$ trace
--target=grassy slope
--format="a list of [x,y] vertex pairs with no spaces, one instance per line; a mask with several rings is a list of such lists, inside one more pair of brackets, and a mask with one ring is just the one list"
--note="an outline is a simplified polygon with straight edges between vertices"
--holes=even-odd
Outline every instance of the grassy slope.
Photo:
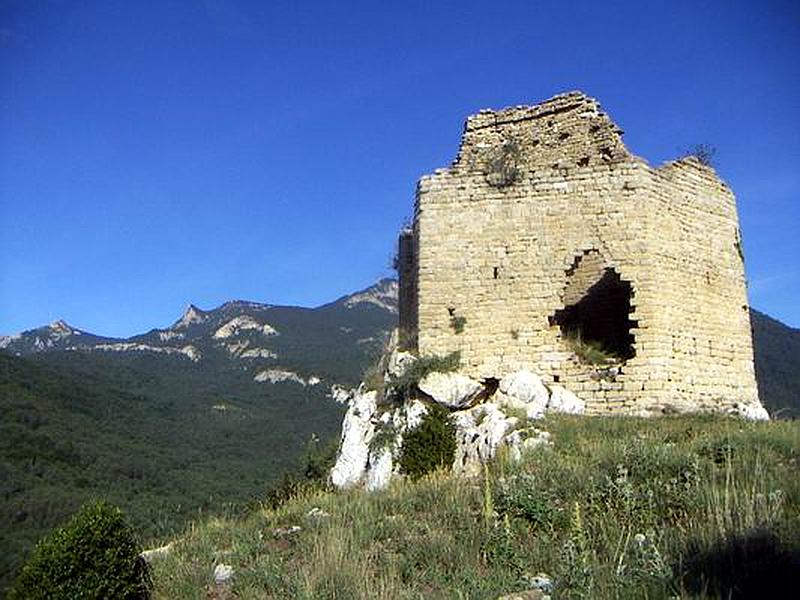
[[[524,588],[522,576],[545,571],[555,580],[554,598],[625,598],[710,597],[736,586],[740,597],[771,597],[797,568],[800,533],[800,425],[795,422],[747,423],[727,418],[685,417],[654,419],[548,418],[544,426],[553,433],[554,447],[533,452],[518,466],[501,461],[484,480],[460,481],[438,474],[415,484],[399,482],[383,493],[309,491],[274,510],[262,507],[243,519],[211,519],[193,526],[176,545],[174,553],[154,568],[156,598],[214,598],[211,575],[216,562],[231,564],[236,570],[233,589],[216,597],[259,598],[491,598]],[[289,536],[276,535],[275,529],[299,524],[303,531]],[[316,520],[306,515],[315,506],[331,514]]]
[[[172,360],[170,365],[151,356],[134,356],[124,361],[104,356],[76,355],[68,366],[0,354],[0,527],[0,591],[6,586],[35,541],[92,498],[103,497],[123,508],[145,541],[179,531],[201,512],[224,511],[229,503],[241,505],[261,496],[269,485],[298,464],[313,431],[325,440],[336,437],[343,408],[324,398],[324,390],[308,390],[292,384],[257,386],[245,372],[237,388],[235,379],[218,380],[218,375],[188,361]],[[226,405],[227,411],[215,410],[213,405]],[[186,388],[186,379],[195,384]]]

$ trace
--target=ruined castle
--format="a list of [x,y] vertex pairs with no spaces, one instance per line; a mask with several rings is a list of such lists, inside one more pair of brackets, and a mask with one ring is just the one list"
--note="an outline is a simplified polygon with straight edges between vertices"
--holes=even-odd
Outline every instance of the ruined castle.
[[[658,414],[672,410],[723,410],[740,406],[760,407],[756,385],[742,249],[734,194],[711,168],[691,156],[654,168],[628,151],[621,139],[622,132],[591,97],[571,92],[536,105],[481,112],[467,119],[458,156],[451,166],[419,180],[412,225],[400,236],[398,259],[400,282],[400,330],[405,344],[422,355],[460,352],[463,373],[488,382],[525,368],[539,374],[544,382],[561,385],[584,400],[590,413]],[[600,360],[589,355],[600,349]]]

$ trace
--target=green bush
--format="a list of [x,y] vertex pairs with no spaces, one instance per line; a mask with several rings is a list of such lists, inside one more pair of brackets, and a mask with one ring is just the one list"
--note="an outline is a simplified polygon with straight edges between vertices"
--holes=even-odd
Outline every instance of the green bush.
[[448,466],[453,463],[456,446],[455,428],[449,419],[449,412],[443,407],[439,405],[430,405],[427,412],[419,426],[405,435],[402,444],[400,458],[400,468],[403,473],[416,480],[440,466]]
[[392,378],[387,385],[386,395],[388,399],[399,402],[406,400],[412,397],[416,391],[418,383],[428,374],[434,372],[451,372],[457,370],[460,365],[460,352],[456,351],[445,356],[421,356],[405,370],[401,376]]
[[85,504],[65,526],[56,529],[38,543],[30,559],[22,569],[8,596],[9,600],[64,599],[148,599],[150,585],[146,563],[139,555],[141,550],[118,508],[103,502]]

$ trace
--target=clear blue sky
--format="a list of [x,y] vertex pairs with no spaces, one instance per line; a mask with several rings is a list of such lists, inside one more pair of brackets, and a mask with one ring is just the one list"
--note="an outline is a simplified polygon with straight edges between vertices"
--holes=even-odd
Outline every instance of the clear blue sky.
[[171,323],[189,301],[207,309],[234,298],[312,306],[365,286],[386,274],[397,230],[411,210],[416,179],[453,159],[465,116],[480,109],[535,102],[575,88],[596,97],[624,130],[629,149],[658,165],[692,143],[707,142],[718,146],[718,170],[738,194],[752,305],[798,328],[800,319],[800,3],[796,1],[642,2],[385,2],[41,0],[0,0],[0,333],[11,333],[61,318],[78,327],[106,335],[128,335]]

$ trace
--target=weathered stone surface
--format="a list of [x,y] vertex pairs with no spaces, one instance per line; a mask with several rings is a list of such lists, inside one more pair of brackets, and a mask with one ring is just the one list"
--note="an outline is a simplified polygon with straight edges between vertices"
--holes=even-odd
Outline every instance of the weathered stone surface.
[[384,489],[387,487],[394,473],[394,459],[392,447],[386,447],[377,450],[376,452],[370,454],[369,464],[367,472],[365,487],[368,491],[376,491]]
[[376,411],[377,391],[365,391],[362,386],[356,393],[350,403],[342,424],[342,433],[338,456],[330,476],[332,484],[338,488],[347,488],[356,485],[362,481],[366,471],[369,454],[369,446],[374,430],[372,419]]
[[555,385],[550,385],[550,398],[547,407],[547,411],[571,414],[583,414],[585,411],[585,403],[574,394],[561,386]]
[[417,359],[411,352],[400,351],[396,349],[390,353],[388,361],[386,374],[387,378],[397,378],[403,375],[405,372]]
[[174,541],[157,548],[143,551],[140,555],[147,563],[151,564],[158,560],[170,555],[173,549]]
[[495,457],[498,447],[505,443],[507,433],[511,432],[517,425],[519,421],[516,417],[507,417],[497,405],[492,403],[485,403],[468,410],[455,412],[451,417],[456,429],[456,450],[454,458],[453,469],[455,473],[471,476],[479,474],[486,463]]
[[463,408],[469,406],[480,396],[484,389],[482,384],[460,373],[451,372],[445,373],[433,372],[425,376],[418,384],[420,390],[431,397],[437,403],[450,408]]
[[533,449],[550,444],[550,433],[533,427],[516,430],[507,435],[504,442],[509,448],[509,454],[512,460],[520,460],[525,453]]
[[769,415],[764,407],[760,404],[750,404],[748,405],[738,405],[731,409],[732,414],[734,414],[748,420],[758,421],[769,420]]
[[[461,353],[463,373],[475,379],[496,378],[523,368],[540,375],[546,384],[560,384],[586,402],[586,413],[661,413],[663,408],[727,411],[735,406],[758,406],[740,234],[734,194],[712,169],[689,157],[655,168],[626,149],[619,129],[593,98],[577,92],[559,95],[537,105],[484,111],[468,117],[455,163],[419,180],[414,223],[401,233],[398,259],[401,327],[419,355]],[[560,319],[586,313],[583,330],[604,329],[598,341],[627,347],[615,364],[595,365],[581,359],[569,341],[570,328],[562,329]],[[460,319],[464,327],[453,327],[454,316]]]
[[527,412],[529,418],[538,418],[543,415],[549,400],[549,392],[539,376],[527,370],[522,370],[509,374],[499,382],[499,391],[512,400],[504,399],[507,404],[519,406],[521,402]]
[[491,401],[504,409],[511,409],[524,412],[527,419],[541,419],[544,415],[544,406],[540,403],[528,403],[506,394],[498,390],[492,397]]
[[215,565],[213,573],[214,580],[217,585],[221,585],[226,584],[233,578],[234,570],[232,566],[220,563],[220,564]]

